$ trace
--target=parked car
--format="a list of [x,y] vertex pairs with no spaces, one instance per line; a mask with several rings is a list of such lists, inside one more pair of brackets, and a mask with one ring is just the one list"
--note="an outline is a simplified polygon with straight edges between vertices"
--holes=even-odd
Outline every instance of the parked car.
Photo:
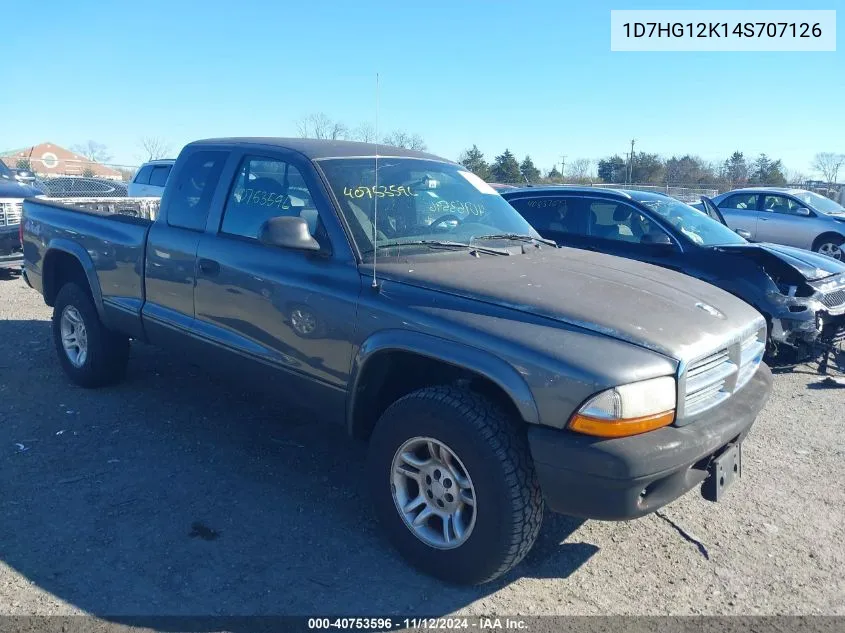
[[[448,580],[477,584],[504,574],[529,551],[538,533],[545,503],[556,512],[617,521],[646,515],[701,484],[706,499],[718,500],[740,470],[740,446],[771,391],[771,373],[762,360],[766,330],[763,317],[748,304],[711,285],[668,270],[585,251],[550,247],[493,189],[462,166],[424,153],[361,143],[267,138],[205,140],[186,145],[176,161],[156,220],[84,211],[43,199],[24,202],[24,278],[53,308],[53,336],[60,364],[71,380],[86,388],[111,384],[125,375],[130,338],[162,346],[238,376],[322,417],[345,425],[352,436],[369,440],[368,475],[376,513],[399,552],[421,569]],[[116,261],[106,269],[90,256],[108,250]]]
[[128,186],[128,195],[132,197],[161,197],[163,193],[165,186],[175,161],[174,159],[160,159],[144,163],[139,169],[132,181]]
[[[845,209],[839,203],[813,192],[799,189],[773,188],[746,188],[727,192],[713,198],[729,227],[746,231],[754,241],[769,242],[811,250],[839,260],[843,260],[843,245],[845,241]],[[699,202],[695,207],[701,209]]]
[[845,318],[845,263],[802,249],[766,243],[751,243],[719,221],[721,211],[707,198],[702,199],[707,214],[662,193],[588,188],[536,188],[502,192],[502,196],[542,235],[562,245],[591,250],[645,262],[684,273],[720,287],[755,307],[767,319],[770,351],[776,352],[779,345],[799,348],[803,352],[817,340],[826,325],[828,334],[841,327]]
[[7,270],[20,269],[23,259],[21,240],[19,233],[23,199],[27,197],[38,195],[41,191],[17,180],[14,173],[0,160],[0,270]]
[[48,196],[56,198],[77,197],[125,197],[128,193],[127,186],[123,182],[100,178],[76,177],[68,176],[50,178],[43,181]]

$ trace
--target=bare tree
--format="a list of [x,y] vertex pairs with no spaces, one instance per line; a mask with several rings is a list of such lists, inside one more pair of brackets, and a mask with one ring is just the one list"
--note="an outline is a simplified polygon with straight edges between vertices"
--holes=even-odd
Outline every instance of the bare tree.
[[581,181],[587,180],[590,177],[592,169],[592,160],[585,158],[580,158],[572,161],[567,164],[566,173],[567,178],[574,180]]
[[788,184],[802,184],[806,182],[809,178],[804,173],[799,170],[788,170],[786,175],[786,179]]
[[171,146],[159,137],[143,137],[140,142],[142,149],[147,156],[146,160],[149,161],[168,157],[171,152]]
[[396,147],[420,151],[425,151],[427,146],[421,136],[417,134],[410,134],[401,130],[397,130],[384,137],[383,142],[384,144]]
[[92,140],[89,140],[84,144],[73,145],[71,149],[75,152],[82,155],[90,161],[95,162],[106,162],[111,159],[111,155],[108,153],[106,145],[97,142]]
[[839,154],[828,152],[822,152],[815,155],[812,165],[813,169],[822,174],[823,178],[827,181],[828,187],[837,181],[839,171],[845,160],[845,154]]
[[340,140],[347,138],[349,131],[346,125],[339,121],[334,121],[323,113],[312,113],[301,118],[297,123],[297,127],[300,137],[305,138]]
[[371,124],[366,122],[361,124],[352,130],[350,138],[353,140],[370,143],[376,141],[376,132],[374,126]]

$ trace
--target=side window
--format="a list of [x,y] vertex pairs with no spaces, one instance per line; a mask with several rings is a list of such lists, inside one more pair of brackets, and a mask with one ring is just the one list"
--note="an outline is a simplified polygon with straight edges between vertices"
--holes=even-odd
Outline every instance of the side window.
[[166,183],[172,166],[166,165],[164,166],[154,166],[149,177],[149,185],[164,187]]
[[136,175],[133,181],[136,184],[149,184],[150,175],[154,166],[148,165],[141,168]]
[[720,208],[746,210],[751,211],[756,210],[757,206],[757,201],[758,195],[756,194],[741,193],[732,195],[725,199],[718,205]]
[[521,198],[509,201],[512,206],[542,235],[555,233],[584,234],[584,230],[575,209],[575,200],[570,198],[538,197],[540,198]]
[[599,238],[632,243],[640,243],[644,235],[657,232],[665,232],[634,208],[624,203],[619,203],[611,201],[591,201],[589,205],[589,214],[588,229],[589,235]]
[[776,195],[765,195],[763,203],[763,210],[769,212],[788,214],[795,214],[796,210],[802,206],[795,201],[784,196]]
[[296,167],[282,160],[246,156],[243,161],[227,200],[221,227],[221,233],[256,239],[264,222],[276,216],[299,216],[307,221],[311,235],[320,241],[323,236],[318,235],[323,231],[312,195],[301,174]]
[[169,199],[167,211],[167,221],[169,225],[197,231],[204,231],[211,200],[226,158],[226,152],[216,151],[199,151],[188,157],[185,164],[182,168]]

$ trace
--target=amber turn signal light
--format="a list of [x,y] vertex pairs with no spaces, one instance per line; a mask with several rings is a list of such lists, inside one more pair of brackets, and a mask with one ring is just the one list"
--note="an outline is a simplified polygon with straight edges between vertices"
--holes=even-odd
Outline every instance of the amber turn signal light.
[[599,437],[616,438],[636,435],[667,426],[673,423],[675,416],[675,411],[671,410],[657,414],[633,418],[612,420],[597,418],[578,413],[573,416],[569,424],[569,429],[581,433]]

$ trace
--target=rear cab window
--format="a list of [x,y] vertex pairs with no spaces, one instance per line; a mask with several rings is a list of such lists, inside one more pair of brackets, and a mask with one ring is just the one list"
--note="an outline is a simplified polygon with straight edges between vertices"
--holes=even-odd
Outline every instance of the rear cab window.
[[153,169],[153,165],[146,165],[139,170],[133,180],[133,184],[149,184],[150,176]]
[[176,180],[168,194],[167,225],[197,231],[204,231],[212,198],[219,181],[220,175],[229,153],[225,151],[213,150],[205,150],[192,153],[185,161],[176,176]]
[[172,167],[171,165],[158,165],[152,166],[152,170],[149,176],[149,185],[163,187],[165,186]]

